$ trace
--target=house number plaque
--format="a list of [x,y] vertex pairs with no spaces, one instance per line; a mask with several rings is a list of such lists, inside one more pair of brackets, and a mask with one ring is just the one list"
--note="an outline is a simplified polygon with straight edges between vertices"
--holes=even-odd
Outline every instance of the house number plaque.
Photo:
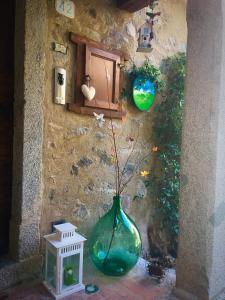
[[75,5],[73,1],[71,0],[55,0],[55,7],[57,12],[65,16],[70,18],[74,18],[75,16]]

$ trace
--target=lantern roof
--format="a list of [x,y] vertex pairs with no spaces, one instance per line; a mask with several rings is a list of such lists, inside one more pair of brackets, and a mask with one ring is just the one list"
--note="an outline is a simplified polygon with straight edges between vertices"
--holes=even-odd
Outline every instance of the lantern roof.
[[44,236],[45,239],[56,248],[60,248],[71,245],[81,243],[87,240],[82,236],[76,232],[77,227],[70,223],[63,223],[65,224],[55,225],[54,227],[56,230],[56,232],[52,234]]
[[75,232],[73,236],[69,238],[63,240],[59,240],[58,235],[59,234],[55,233],[49,235],[45,235],[44,238],[54,247],[58,249],[63,247],[75,244],[83,243],[83,242],[87,240],[82,236],[76,232]]
[[145,24],[144,22],[140,28],[141,29],[145,27],[147,27],[151,28],[151,24],[148,19],[147,21],[146,19]]
[[57,229],[55,230],[60,232],[63,233],[71,231],[75,231],[77,228],[77,227],[70,223],[63,223],[65,224],[55,225],[54,224],[54,228]]

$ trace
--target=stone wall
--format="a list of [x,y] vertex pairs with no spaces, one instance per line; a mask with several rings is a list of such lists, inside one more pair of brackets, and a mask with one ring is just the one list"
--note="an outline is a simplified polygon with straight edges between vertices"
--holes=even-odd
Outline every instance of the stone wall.
[[[111,162],[111,143],[107,134],[108,130],[108,121],[100,129],[93,117],[75,114],[67,111],[65,107],[53,103],[54,91],[54,66],[64,67],[67,71],[67,102],[73,102],[74,86],[74,47],[69,41],[68,33],[73,32],[122,50],[127,54],[131,61],[140,66],[147,57],[153,64],[160,65],[161,60],[180,51],[186,51],[186,0],[161,0],[159,6],[162,16],[155,27],[156,35],[153,45],[154,50],[149,54],[137,53],[137,30],[145,21],[145,9],[134,14],[116,9],[116,1],[108,0],[76,0],[76,14],[75,19],[69,19],[58,14],[54,8],[54,1],[50,0],[48,4],[48,46],[46,50],[46,90],[44,106],[44,137],[43,160],[43,198],[41,228],[41,235],[50,232],[50,222],[63,218],[79,227],[80,232],[88,237],[90,230],[95,223],[110,207],[114,193],[114,180],[112,175],[113,169]],[[126,157],[127,137],[136,135],[139,130],[139,142],[137,146],[137,153],[141,156],[151,152],[151,133],[153,114],[152,109],[148,112],[140,112],[129,102],[124,104],[124,108],[127,112],[127,117],[125,121],[117,121],[117,134],[123,159]],[[151,198],[145,187],[141,176],[136,176],[127,189],[124,203],[128,212],[136,222],[142,235],[144,253],[148,252],[147,228],[152,221]],[[52,51],[52,42],[58,42],[68,46],[68,52],[66,56]],[[141,199],[133,200],[135,195],[139,195]],[[149,168],[149,161],[147,165],[142,168]]]

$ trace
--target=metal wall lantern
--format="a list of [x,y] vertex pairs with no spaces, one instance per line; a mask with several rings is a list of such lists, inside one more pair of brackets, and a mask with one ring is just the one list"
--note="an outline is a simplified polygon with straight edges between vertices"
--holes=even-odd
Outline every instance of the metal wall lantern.
[[152,48],[151,45],[151,41],[153,38],[153,26],[151,22],[150,21],[146,21],[146,23],[140,27],[139,32],[138,47],[137,52],[151,52]]
[[56,232],[52,234],[44,236],[46,243],[46,250],[45,273],[45,279],[44,284],[51,293],[56,299],[60,299],[66,296],[82,290],[86,287],[83,284],[83,247],[86,240],[85,238],[76,232],[77,228],[73,225],[69,223],[59,225],[55,225]]
[[147,17],[148,17],[146,21],[141,27],[139,30],[139,32],[138,47],[137,52],[150,52],[152,51],[152,47],[151,42],[154,38],[154,25],[156,21],[156,19],[155,18],[160,16],[162,14],[159,12],[154,12],[155,7],[158,5],[158,0],[151,0],[150,2],[149,9],[151,10],[146,13]]

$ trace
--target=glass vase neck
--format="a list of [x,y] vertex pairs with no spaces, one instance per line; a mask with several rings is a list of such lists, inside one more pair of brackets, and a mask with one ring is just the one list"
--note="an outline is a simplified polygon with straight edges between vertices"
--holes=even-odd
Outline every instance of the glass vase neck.
[[117,207],[121,208],[121,196],[119,195],[117,195],[113,197],[113,207]]

